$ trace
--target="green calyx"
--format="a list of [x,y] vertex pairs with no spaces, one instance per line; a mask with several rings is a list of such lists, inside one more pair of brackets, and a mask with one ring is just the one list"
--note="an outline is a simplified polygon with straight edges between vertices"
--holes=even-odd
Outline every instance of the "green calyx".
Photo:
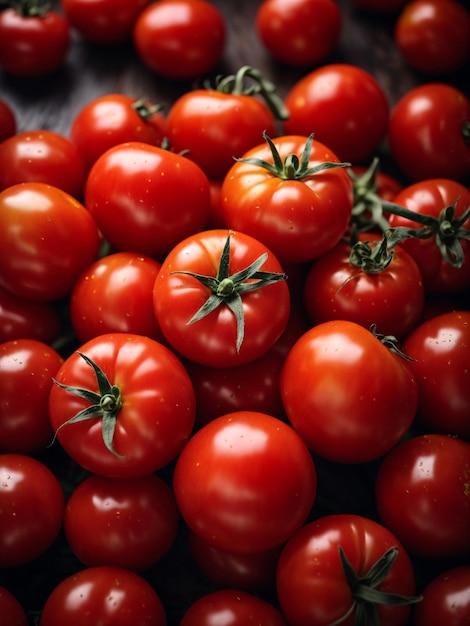
[[49,1],[37,0],[19,0],[11,2],[12,7],[21,17],[30,17],[41,18],[45,16],[47,12],[51,9],[51,4]]
[[114,451],[113,442],[118,414],[122,406],[122,400],[120,391],[117,386],[110,383],[101,368],[83,353],[77,352],[95,372],[98,385],[98,393],[93,391],[60,383],[54,379],[52,380],[56,385],[72,394],[89,401],[90,405],[62,424],[56,431],[54,440],[61,429],[69,425],[91,419],[101,419],[102,433],[103,441],[106,447],[113,455],[122,458],[126,458]]
[[382,231],[386,231],[389,226],[388,222],[384,216],[381,200],[377,193],[378,186],[377,181],[377,175],[379,171],[380,161],[376,156],[370,166],[364,174],[358,175],[351,169],[346,169],[353,183],[353,188],[354,200],[352,212],[352,225],[354,232],[365,232],[377,228]]
[[398,339],[393,335],[386,335],[378,333],[376,324],[372,324],[369,329],[370,332],[386,347],[392,352],[396,354],[405,360],[410,361],[414,361],[414,359],[405,354],[398,346]]
[[287,279],[287,274],[281,273],[260,271],[268,256],[267,252],[263,254],[247,267],[231,275],[229,273],[231,233],[227,238],[222,252],[216,277],[202,275],[188,271],[175,271],[170,274],[183,274],[194,278],[210,290],[210,294],[206,301],[188,322],[188,325],[199,321],[224,304],[229,308],[235,317],[237,326],[236,341],[236,349],[239,353],[244,337],[244,317],[242,295],[249,292],[254,291],[279,281]]
[[161,105],[155,104],[150,103],[143,98],[139,98],[133,102],[131,106],[141,118],[145,121],[149,121],[162,109]]

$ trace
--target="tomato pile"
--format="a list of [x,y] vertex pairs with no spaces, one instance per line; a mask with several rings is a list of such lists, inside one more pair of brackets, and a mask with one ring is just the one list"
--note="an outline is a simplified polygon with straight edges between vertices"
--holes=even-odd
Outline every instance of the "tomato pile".
[[[291,77],[285,94],[252,63],[223,72],[229,28],[222,4],[203,0],[62,0],[51,7],[35,0],[0,5],[0,68],[16,90],[63,72],[74,45],[88,46],[89,58],[123,46],[152,77],[178,86],[173,101],[165,105],[132,93],[103,93],[78,107],[66,134],[55,127],[29,129],[5,97],[0,104],[0,626],[250,626],[469,626],[470,616],[470,95],[459,79],[470,68],[470,11],[458,0],[261,0],[251,6],[251,28],[276,70]],[[387,27],[390,40],[417,80],[393,103],[384,85],[384,67],[375,74],[344,59],[341,48],[345,14]]]

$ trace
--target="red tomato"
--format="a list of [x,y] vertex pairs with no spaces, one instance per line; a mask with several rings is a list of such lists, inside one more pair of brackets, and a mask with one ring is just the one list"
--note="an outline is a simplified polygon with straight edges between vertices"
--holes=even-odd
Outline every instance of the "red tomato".
[[405,5],[395,24],[394,37],[395,44],[407,63],[414,68],[429,75],[446,74],[464,67],[470,59],[470,11],[462,4],[455,0],[412,0]]
[[257,9],[255,27],[261,41],[271,55],[277,60],[290,66],[304,68],[319,64],[326,59],[335,48],[339,38],[342,22],[342,14],[339,4],[334,0],[264,0]]
[[382,521],[398,538],[410,552],[430,559],[467,556],[470,552],[470,536],[468,532],[470,525],[470,444],[455,437],[437,434],[430,434],[413,437],[402,442],[390,452],[381,463],[376,478],[376,502],[379,515]]
[[14,135],[17,129],[16,115],[15,114],[10,106],[7,102],[0,98],[0,142]]
[[177,459],[173,479],[174,492],[179,509],[189,528],[210,546],[225,552],[253,554],[269,550],[281,545],[304,523],[314,502],[316,491],[316,470],[306,445],[293,429],[284,422],[266,414],[246,411],[240,411],[221,416],[204,426],[192,436]]
[[112,93],[101,96],[90,101],[79,110],[71,122],[70,131],[70,138],[77,147],[85,162],[88,171],[100,155],[110,148],[121,143],[133,141],[148,143],[154,145],[160,145],[165,135],[165,118],[157,106],[143,99],[138,99],[128,95]]
[[52,591],[46,601],[40,617],[39,626],[84,626],[84,615],[88,626],[100,626],[105,623],[111,623],[115,626],[167,626],[166,616],[161,600],[150,584],[138,574],[123,568],[108,566],[97,566],[84,569],[62,580]]
[[386,135],[389,115],[389,106],[387,97],[380,84],[371,73],[357,66],[342,63],[323,65],[302,77],[292,86],[284,100],[290,116],[283,124],[284,134],[309,135],[313,132],[316,139],[324,144],[342,160],[358,164],[370,157],[380,146]]
[[53,432],[49,421],[48,404],[49,393],[52,386],[52,381],[63,361],[62,357],[52,348],[45,343],[31,339],[21,338],[0,344],[0,452],[30,453],[46,447],[53,440]]
[[416,605],[414,613],[414,626],[450,626],[467,626],[470,618],[470,565],[462,565],[446,570],[434,578],[427,584],[422,593],[423,598],[421,602]]
[[186,612],[180,622],[180,626],[212,626],[216,623],[220,623],[220,616],[223,615],[224,623],[233,626],[287,626],[286,622],[279,611],[265,600],[243,591],[235,589],[224,589],[207,594],[195,601]]
[[470,390],[468,382],[468,375],[470,340],[470,311],[451,311],[431,318],[419,325],[408,337],[402,346],[404,351],[412,360],[409,366],[416,378],[419,391],[417,418],[428,431],[454,435],[470,440]]
[[85,188],[85,204],[107,241],[118,250],[137,252],[157,258],[162,258],[182,239],[202,229],[208,220],[210,199],[209,182],[202,170],[187,158],[159,147],[137,142],[129,142],[112,147],[99,157],[90,171]]
[[165,77],[178,80],[196,79],[207,74],[217,66],[223,54],[226,36],[226,27],[223,15],[217,7],[205,0],[161,0],[157,3],[154,3],[142,11],[135,23],[133,31],[134,46],[141,61],[151,70]]
[[[368,518],[349,514],[339,514],[320,518],[306,525],[294,534],[281,552],[277,570],[277,596],[283,613],[290,624],[297,626],[326,626],[339,623],[348,626],[378,623],[382,626],[405,626],[410,612],[410,603],[420,599],[414,596],[415,584],[413,568],[407,553],[396,538],[387,528]],[[394,606],[386,594],[397,594],[404,598],[406,604]],[[351,567],[352,572],[346,572],[340,558],[340,546]],[[375,608],[378,614],[374,617]],[[378,567],[379,562],[384,568]]]
[[92,263],[76,281],[71,294],[69,311],[72,327],[79,341],[83,343],[99,335],[111,332],[123,332],[144,335],[161,342],[163,335],[156,321],[153,306],[153,287],[161,265],[158,261],[134,252],[118,252],[103,257]]
[[28,626],[29,622],[26,614],[21,605],[14,595],[4,587],[0,587],[0,614],[6,625],[11,626]]
[[82,156],[76,147],[70,140],[58,133],[48,130],[33,130],[18,133],[0,143],[0,190],[22,182],[43,182],[61,189],[76,198],[81,199],[84,189],[86,173]]
[[92,217],[82,204],[65,192],[55,187],[39,182],[25,182],[8,188],[0,193],[0,237],[2,248],[0,259],[0,284],[16,296],[29,300],[47,302],[68,296],[78,276],[97,258],[100,242],[99,232]]
[[411,181],[416,181],[439,177],[462,181],[470,177],[470,145],[468,139],[470,124],[470,99],[459,89],[445,83],[427,83],[413,88],[398,100],[391,112],[388,130],[388,141],[394,160],[405,176]]
[[373,333],[354,322],[337,320],[319,324],[306,332],[293,346],[286,359],[281,375],[281,393],[288,420],[304,439],[313,452],[326,459],[341,463],[362,463],[377,459],[391,449],[405,435],[415,416],[418,402],[418,388],[407,362],[379,340]]
[[245,364],[263,356],[279,338],[287,326],[290,310],[290,295],[282,269],[277,259],[263,244],[244,233],[221,230],[199,232],[181,242],[166,256],[154,285],[154,308],[157,321],[169,344],[181,355],[197,363],[211,367],[228,367]]
[[117,480],[96,476],[89,476],[75,488],[67,502],[64,518],[64,530],[68,544],[80,561],[88,566],[111,565],[126,568],[137,572],[147,569],[157,563],[170,548],[176,536],[178,521],[178,512],[171,489],[163,480],[153,474],[141,478]]
[[29,563],[44,553],[54,542],[61,528],[65,504],[63,491],[57,479],[50,469],[41,462],[28,455],[18,454],[0,454],[0,526],[2,530],[0,534],[0,567],[14,567]]
[[32,3],[15,3],[15,8],[7,8],[0,11],[0,67],[13,76],[24,78],[41,77],[55,72],[63,63],[69,50],[70,38],[68,21],[60,14],[50,9],[48,4],[42,4],[39,9]]
[[131,39],[133,26],[141,11],[149,4],[150,0],[61,0],[61,6],[67,19],[73,28],[77,30],[84,39],[102,45],[116,44]]
[[352,182],[343,166],[328,167],[328,163],[339,164],[338,157],[323,144],[309,137],[298,135],[279,137],[256,146],[243,155],[242,159],[235,163],[226,175],[222,188],[222,199],[224,220],[229,227],[243,232],[256,238],[270,248],[282,263],[302,263],[318,257],[336,245],[346,230],[350,220],[353,203]]
[[[176,356],[161,344],[144,336],[121,333],[101,335],[84,344],[63,363],[55,378],[60,385],[52,385],[49,402],[50,420],[60,443],[72,459],[91,472],[110,478],[135,478],[147,475],[163,467],[176,457],[190,436],[195,421],[195,407],[194,392],[188,374]],[[73,417],[85,410],[90,419],[74,422]],[[75,394],[76,388],[88,391],[83,394]]]

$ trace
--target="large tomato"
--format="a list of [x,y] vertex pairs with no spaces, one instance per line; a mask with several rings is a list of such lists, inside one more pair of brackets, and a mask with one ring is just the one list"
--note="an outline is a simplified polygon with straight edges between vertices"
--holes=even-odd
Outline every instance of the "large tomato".
[[422,592],[422,601],[416,605],[414,613],[414,626],[441,626],[445,624],[449,626],[467,626],[470,615],[470,565],[466,564],[448,569],[436,576],[426,585]]

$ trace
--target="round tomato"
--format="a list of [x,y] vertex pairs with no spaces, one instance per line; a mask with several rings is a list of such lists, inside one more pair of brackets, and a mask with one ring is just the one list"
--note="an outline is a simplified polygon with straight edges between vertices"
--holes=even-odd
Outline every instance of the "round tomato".
[[7,102],[0,98],[0,142],[1,142],[15,134],[17,129],[17,125],[16,118],[15,114],[10,106]]
[[176,457],[190,436],[195,420],[195,403],[193,387],[186,371],[177,357],[168,349],[152,339],[138,335],[118,333],[101,335],[84,344],[65,361],[57,373],[49,398],[49,410],[51,423],[63,448],[77,463],[93,473],[112,478],[135,478],[147,475],[163,467]]
[[46,601],[40,617],[39,626],[83,626],[85,615],[87,626],[100,626],[105,623],[121,626],[166,626],[167,622],[164,608],[159,597],[151,585],[138,574],[120,567],[106,566],[97,566],[84,569],[62,580],[52,591]]
[[11,186],[0,193],[0,238],[2,249],[0,260],[0,285],[18,297],[38,302],[45,302],[59,299],[69,295],[78,276],[97,258],[100,242],[100,235],[94,220],[90,214],[81,203],[61,189],[39,182],[27,182]]
[[307,447],[297,433],[283,421],[262,413],[246,411],[239,411],[222,416],[205,425],[192,436],[177,459],[173,479],[174,493],[180,512],[191,530],[210,546],[222,551],[236,553],[258,553],[272,549],[284,543],[305,521],[314,502],[316,491],[316,470]]
[[65,503],[63,491],[56,477],[48,467],[31,456],[22,454],[0,454],[0,526],[2,530],[0,534],[0,567],[14,567],[29,563],[45,552],[52,544],[58,535],[62,525]]
[[5,624],[9,626],[28,626],[29,621],[25,612],[21,605],[14,595],[4,587],[0,587],[0,613]]
[[207,74],[217,66],[223,54],[226,36],[226,27],[223,15],[215,5],[205,0],[160,0],[143,10],[137,19],[133,31],[133,40],[136,51],[142,62],[151,70],[165,77],[178,80],[185,80],[198,78]]
[[470,565],[462,565],[446,570],[434,578],[427,584],[422,593],[422,601],[416,605],[414,613],[414,626],[441,626],[445,624],[449,626],[467,626],[470,616]]
[[411,553],[433,559],[467,556],[470,552],[470,535],[468,531],[470,524],[470,444],[457,438],[439,434],[430,434],[412,437],[400,443],[382,461],[376,477],[376,503],[380,519],[398,538]]
[[391,349],[370,331],[354,322],[342,320],[334,320],[317,325],[309,330],[294,344],[285,361],[281,375],[281,393],[288,420],[307,443],[311,450],[323,458],[340,463],[362,463],[377,459],[387,452],[405,435],[415,416],[418,402],[418,390],[416,381],[405,359]]
[[315,69],[295,82],[284,99],[290,117],[283,123],[284,134],[309,135],[313,132],[316,139],[324,144],[342,160],[358,164],[370,157],[380,146],[386,135],[389,115],[389,105],[387,97],[381,85],[371,73],[359,67],[350,64],[337,63],[324,65]]

